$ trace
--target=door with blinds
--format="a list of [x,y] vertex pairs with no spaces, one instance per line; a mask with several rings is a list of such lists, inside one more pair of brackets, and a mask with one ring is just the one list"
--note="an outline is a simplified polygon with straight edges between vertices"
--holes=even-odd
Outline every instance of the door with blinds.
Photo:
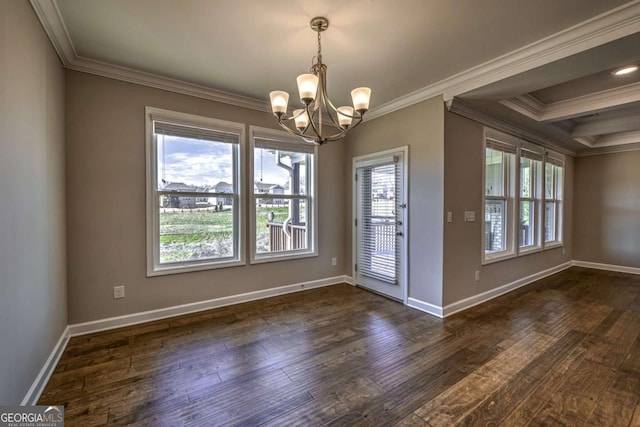
[[355,233],[355,276],[356,284],[398,300],[405,301],[405,264],[406,248],[405,244],[406,204],[405,177],[404,173],[405,151],[398,151],[383,156],[356,159],[354,164],[355,174],[355,210],[356,216],[354,220]]

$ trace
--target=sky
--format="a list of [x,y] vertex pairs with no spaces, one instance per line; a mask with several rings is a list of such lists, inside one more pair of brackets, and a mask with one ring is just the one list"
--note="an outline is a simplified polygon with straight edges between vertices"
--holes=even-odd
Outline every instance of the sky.
[[[164,136],[164,144],[161,137],[158,141],[158,166],[159,182],[179,182],[190,185],[199,186],[212,186],[221,181],[229,183],[233,182],[232,171],[232,144],[225,143],[168,136]],[[265,150],[257,150],[254,160],[255,181],[267,183],[284,185],[288,180],[288,172],[284,169],[277,166],[275,162],[275,155]]]

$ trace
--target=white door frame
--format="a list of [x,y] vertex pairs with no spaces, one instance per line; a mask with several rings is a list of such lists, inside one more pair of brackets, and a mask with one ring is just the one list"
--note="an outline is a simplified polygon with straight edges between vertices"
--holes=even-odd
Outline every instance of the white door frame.
[[405,306],[408,302],[409,277],[408,272],[409,224],[409,145],[403,146],[374,153],[359,156],[352,158],[352,219],[351,223],[352,233],[352,278],[354,286],[356,285],[357,275],[355,268],[357,261],[357,229],[355,225],[357,217],[357,207],[358,191],[356,183],[356,175],[357,171],[356,164],[363,161],[373,161],[378,158],[387,157],[397,153],[403,153],[403,200],[407,207],[403,210],[402,217],[404,233],[402,241],[402,253],[403,255],[400,266],[402,279],[400,284],[402,291],[402,301]]

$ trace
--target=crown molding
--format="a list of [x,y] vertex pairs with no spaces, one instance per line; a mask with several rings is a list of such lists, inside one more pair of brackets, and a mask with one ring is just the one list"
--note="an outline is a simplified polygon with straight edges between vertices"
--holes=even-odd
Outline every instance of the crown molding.
[[[635,33],[640,30],[640,0],[634,0],[560,32],[408,94],[374,108],[369,111],[365,120],[371,120],[436,96],[444,95],[444,100],[448,101],[461,94],[583,51]],[[30,0],[34,10],[60,58],[66,68],[170,91],[261,111],[270,111],[268,102],[217,90],[207,87],[81,57],[77,54],[61,16],[55,0]]]
[[270,104],[266,101],[248,97],[158,75],[83,57],[78,55],[55,0],[29,0],[32,6],[61,61],[64,67],[70,70],[78,71],[173,92],[264,112],[271,112]]
[[[550,104],[545,104],[528,94],[499,101],[500,104],[540,123],[560,122],[564,120],[607,110],[615,107],[640,101],[640,82],[594,93]],[[604,148],[629,144],[634,144],[640,142],[638,129],[640,124],[637,117],[623,117],[605,120],[596,120],[578,125],[571,133],[571,137],[577,142],[588,148]]]
[[580,151],[576,154],[576,157],[583,157],[595,155],[618,153],[634,151],[640,151],[640,143],[628,143],[620,145],[600,146],[595,146],[589,149]]
[[577,137],[579,138],[574,138],[575,141],[578,142],[588,148],[594,148],[593,141],[591,138],[585,137]]
[[[640,32],[640,0],[634,0],[548,37],[435,83],[372,109],[368,114],[368,118],[372,119],[442,94],[446,102],[467,92],[587,50],[635,33]],[[526,109],[527,105],[520,106]]]
[[449,111],[463,116],[493,128],[540,145],[552,150],[566,155],[575,156],[576,152],[569,150],[550,138],[539,134],[504,119],[495,116],[467,103],[457,97],[447,102],[447,106]]
[[54,48],[64,66],[66,66],[73,62],[78,56],[70,37],[61,15],[59,9],[55,0],[30,0],[30,3],[42,25]]
[[542,121],[541,117],[547,106],[528,93],[527,94],[498,101],[498,103],[519,113],[538,122]]
[[154,74],[135,70],[103,62],[80,57],[76,57],[73,62],[65,67],[70,70],[78,71],[127,82],[200,98],[264,112],[271,112],[271,108],[268,102],[223,91]]

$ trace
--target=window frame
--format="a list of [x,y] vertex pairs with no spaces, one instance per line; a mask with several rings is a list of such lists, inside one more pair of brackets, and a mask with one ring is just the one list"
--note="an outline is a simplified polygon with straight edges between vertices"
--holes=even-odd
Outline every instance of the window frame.
[[[545,153],[544,171],[546,177],[546,170],[547,164],[555,166],[553,176],[553,198],[547,198],[546,189],[546,179],[543,179],[543,198],[542,207],[545,217],[542,224],[542,236],[543,250],[558,248],[564,245],[563,236],[564,238],[564,230],[563,226],[565,183],[565,177],[566,165],[565,156],[555,152],[547,151]],[[555,224],[555,239],[550,241],[546,241],[544,226],[546,222],[546,202],[555,202],[554,214]],[[558,192],[557,173],[559,167],[562,178],[562,189]]]
[[[518,139],[508,134],[489,128],[484,128],[482,171],[482,216],[481,241],[482,265],[489,264],[513,258],[518,256],[518,250],[515,229],[516,223],[515,218],[520,217],[515,208],[517,207],[519,211],[517,192],[519,183]],[[486,194],[486,183],[487,169],[486,158],[487,142],[489,139],[501,144],[510,146],[514,148],[513,160],[509,162],[504,173],[503,181],[504,187],[504,196],[491,196]],[[505,250],[500,252],[486,253],[485,247],[486,243],[485,233],[486,221],[486,200],[504,200],[505,204],[504,222],[505,238]]]
[[[544,208],[543,192],[544,178],[545,150],[541,147],[523,140],[519,141],[517,166],[518,174],[518,192],[517,196],[518,210],[518,222],[516,226],[518,237],[518,255],[524,255],[543,251],[543,230]],[[522,247],[520,239],[521,235],[519,226],[522,220],[521,215],[521,205],[522,201],[534,202],[534,230],[533,234],[535,242],[531,245]],[[523,157],[522,151],[528,151],[541,157],[538,159],[530,159],[531,161],[538,162],[537,166],[533,170],[533,176],[531,192],[531,197],[525,198],[521,197],[521,186],[522,174],[521,161]]]
[[[506,133],[485,126],[484,131],[482,166],[482,216],[481,239],[481,264],[485,265],[517,257],[541,252],[545,250],[559,248],[564,246],[564,204],[566,173],[566,159],[564,155],[544,148]],[[508,195],[504,196],[491,196],[486,194],[486,183],[487,171],[486,152],[489,139],[500,144],[515,147],[515,153],[511,171],[505,171],[504,180]],[[490,253],[485,252],[486,200],[505,200],[505,251]],[[523,149],[542,155],[533,189],[533,197],[521,198],[521,162]],[[535,207],[534,228],[535,244],[524,247],[520,246],[521,201],[528,201],[533,202]],[[554,216],[556,224],[556,240],[545,242],[546,202],[555,202]],[[546,168],[549,163],[560,168],[562,183],[562,188],[558,188],[557,173],[553,174],[554,198],[546,198]]]
[[254,192],[255,184],[254,158],[256,139],[271,140],[280,145],[285,145],[288,150],[295,152],[297,147],[303,146],[308,149],[309,144],[303,143],[300,139],[282,131],[256,126],[250,126],[249,135],[248,178],[250,206],[249,234],[250,238],[250,264],[256,264],[314,257],[318,256],[318,205],[317,201],[318,187],[318,149],[317,145],[311,146],[312,161],[308,168],[307,195],[268,195],[273,199],[307,199],[307,205],[307,233],[308,249],[284,251],[271,253],[257,253],[256,237],[256,199],[264,198],[264,194]]
[[[246,265],[244,242],[244,161],[245,124],[146,106],[145,111],[146,200],[146,235],[147,277],[158,276],[238,266]],[[239,140],[237,144],[233,143],[233,176],[235,193],[224,193],[224,197],[232,197],[234,201],[233,222],[234,231],[233,236],[234,256],[220,260],[214,259],[160,263],[160,213],[159,198],[164,192],[158,189],[158,167],[157,144],[154,134],[154,120],[160,120],[185,126],[191,126],[238,134]],[[196,193],[181,192],[188,197]],[[209,196],[214,197],[219,193],[205,193]]]

